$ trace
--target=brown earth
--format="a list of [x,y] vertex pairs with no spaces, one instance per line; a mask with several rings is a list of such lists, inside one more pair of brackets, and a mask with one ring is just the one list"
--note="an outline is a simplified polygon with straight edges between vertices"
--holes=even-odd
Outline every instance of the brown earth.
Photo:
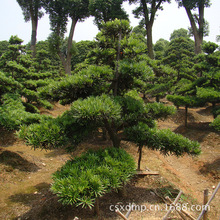
[[[141,164],[142,169],[149,169],[154,171],[158,171],[160,175],[154,176],[136,177],[126,186],[127,192],[127,196],[122,198],[119,193],[113,192],[106,195],[100,199],[100,206],[101,214],[99,218],[93,215],[93,210],[62,206],[58,201],[57,197],[52,194],[49,189],[52,181],[51,175],[69,159],[71,155],[62,150],[44,151],[32,149],[21,141],[17,139],[14,133],[0,128],[0,219],[4,219],[57,220],[66,220],[73,219],[77,216],[80,219],[122,219],[109,209],[115,204],[126,214],[126,205],[133,203],[137,205],[135,210],[131,212],[129,219],[139,220],[140,219],[161,219],[167,212],[165,203],[162,198],[168,196],[174,200],[180,189],[185,193],[181,198],[182,203],[187,204],[188,211],[195,217],[198,217],[199,211],[190,210],[193,206],[199,208],[203,201],[203,193],[204,189],[209,189],[209,198],[220,180],[220,141],[219,134],[210,128],[208,124],[213,120],[212,116],[210,112],[210,107],[205,108],[189,109],[188,129],[182,126],[184,119],[184,110],[180,108],[177,113],[166,120],[157,122],[160,129],[168,128],[191,139],[200,142],[202,150],[202,154],[197,157],[185,156],[178,158],[174,156],[165,156],[157,152],[147,149],[143,149],[143,156]],[[72,156],[79,155],[84,151],[90,148],[96,148],[109,146],[111,142],[98,140],[90,140],[90,142],[79,145]],[[219,220],[220,216],[220,189],[211,204],[209,215],[209,220]],[[55,104],[54,110],[49,111],[42,110],[43,113],[50,114],[55,117],[70,107]],[[136,161],[138,157],[137,151],[137,147],[131,143],[123,142],[122,147],[128,152],[133,155]],[[174,211],[170,216],[174,219],[181,219]],[[137,208],[148,208],[143,212]]]

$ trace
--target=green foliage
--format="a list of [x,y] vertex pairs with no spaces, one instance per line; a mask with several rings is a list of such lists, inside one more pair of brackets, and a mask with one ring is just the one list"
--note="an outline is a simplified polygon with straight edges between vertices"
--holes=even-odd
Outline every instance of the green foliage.
[[220,115],[218,115],[210,125],[210,126],[214,128],[215,130],[220,131]]
[[107,91],[110,85],[111,80],[113,77],[112,70],[107,66],[98,66],[92,65],[88,66],[76,74],[62,78],[60,81],[53,81],[45,87],[39,89],[40,96],[49,99],[57,101],[61,100],[61,104],[71,103],[79,98],[85,98],[91,95],[97,95],[103,93]]
[[138,62],[131,61],[130,59],[124,59],[119,62],[119,67],[118,72],[119,70],[118,83],[118,94],[124,94],[125,92],[136,88],[137,84],[136,85],[137,79],[138,79],[146,81],[151,78],[152,78],[153,74],[152,69],[147,65],[146,61],[142,60]]
[[212,109],[212,114],[213,112],[214,117],[218,117],[216,116],[220,115],[220,106],[217,106]]
[[214,53],[214,52],[219,46],[219,45],[212,42],[208,42],[204,44],[203,44],[202,48],[204,52],[208,54],[208,55]]
[[133,158],[127,153],[121,149],[112,148],[108,148],[103,150],[93,151],[91,150],[81,156],[76,158],[69,161],[59,170],[53,174],[53,178],[54,182],[51,188],[52,191],[60,197],[60,202],[65,205],[73,205],[92,208],[94,205],[95,199],[99,197],[112,190],[116,190],[122,186],[122,184],[127,182],[133,175],[135,171],[135,164]]
[[17,130],[19,129],[21,125],[30,125],[30,124],[39,122],[41,120],[42,116],[38,114],[33,114],[29,112],[25,111],[25,107],[22,103],[20,96],[17,94],[12,94],[6,93],[8,94],[3,95],[1,100],[3,104],[0,107],[0,124],[6,128],[12,130]]
[[172,40],[167,48],[165,52],[165,57],[162,62],[164,63],[162,64],[166,64],[173,68],[177,71],[177,77],[179,81],[182,78],[186,78],[192,80],[196,78],[195,74],[193,71],[193,65],[194,67],[193,59],[194,55],[195,57],[194,48],[194,42],[189,38],[180,37]]
[[12,93],[16,91],[17,90],[22,88],[22,85],[11,77],[8,77],[4,74],[6,73],[0,72],[0,96],[1,98],[3,94],[8,93]]
[[171,41],[176,38],[182,37],[187,38],[189,38],[188,30],[184,29],[185,28],[181,28],[177,30],[172,31],[174,32],[172,33],[171,33],[170,37],[170,41]]
[[194,96],[189,96],[173,95],[167,95],[166,97],[169,101],[173,102],[175,106],[179,107],[179,106],[196,107],[203,106],[205,102],[204,100]]
[[8,46],[10,45],[8,41],[0,41],[0,56],[2,56],[2,54],[6,52],[7,50],[8,52]]
[[120,105],[114,102],[110,97],[106,95],[101,95],[103,96],[95,97],[91,96],[84,100],[78,100],[73,103],[71,107],[71,113],[76,120],[85,120],[94,121],[94,122],[98,121],[98,122],[104,119],[113,120],[119,120],[120,118],[121,109]]
[[102,24],[103,20],[105,22],[115,20],[116,18],[119,19],[128,19],[128,15],[124,9],[122,7],[123,0],[113,0],[109,1],[95,0],[91,0],[89,6],[89,8],[91,15],[95,17],[95,23],[98,27],[100,29],[102,28]]
[[32,1],[26,0],[17,0],[17,1],[21,8],[23,12],[24,18],[24,19],[26,22],[30,21],[34,17],[41,18],[43,16],[43,12],[41,11],[40,11],[42,7],[43,3],[43,1],[41,0],[30,0]]
[[176,113],[176,111],[175,107],[171,106],[166,106],[162,103],[158,103],[157,102],[153,103],[149,103],[145,105],[147,106],[145,108],[148,115],[148,117],[156,119],[165,119],[170,115],[172,115]]
[[[0,59],[0,66],[4,72],[0,74],[0,79],[2,82],[0,89],[0,93],[11,92],[15,91],[25,98],[26,102],[37,105],[42,105],[49,108],[52,108],[52,105],[44,100],[42,100],[37,91],[38,88],[44,86],[48,85],[50,83],[49,79],[56,75],[46,70],[51,70],[51,67],[44,66],[41,73],[39,66],[41,62],[44,62],[44,59],[42,57],[39,61],[38,56],[35,60],[30,56],[29,52],[25,50],[23,44],[21,46],[22,40],[16,36],[11,36],[9,43],[10,43],[8,51],[3,54]],[[9,88],[13,89],[10,92]]]
[[209,88],[197,87],[197,97],[199,97],[199,98],[204,100],[204,102],[217,103],[219,103],[220,101],[220,91],[216,90],[212,87],[213,88]]
[[126,133],[129,138],[129,140],[139,145],[139,146],[143,146],[144,145],[154,150],[158,150],[163,153],[166,154],[173,154],[177,156],[183,155],[185,153],[196,155],[200,153],[201,151],[199,143],[197,142],[192,141],[186,138],[179,134],[175,134],[175,133],[171,131],[166,129],[162,130],[158,130],[155,128],[150,128],[146,125],[142,123],[140,123],[137,125],[132,127],[125,130]]
[[73,71],[74,69],[77,65],[78,64],[80,64],[85,61],[90,51],[94,49],[96,45],[96,42],[94,41],[90,41],[86,40],[88,41],[82,41],[75,43],[76,51],[76,53],[72,56],[71,60],[71,64]]
[[167,48],[168,44],[169,46],[169,41],[168,41],[164,39],[160,38],[155,44],[154,46],[155,58],[155,59],[160,60],[164,58],[165,52]]
[[36,148],[49,149],[59,148],[57,147],[63,146],[67,143],[67,139],[63,129],[62,128],[58,122],[57,124],[57,120],[46,118],[46,120],[41,120],[41,123],[32,123],[31,125],[27,126],[25,125],[21,126],[21,127],[18,133],[19,138],[23,139],[26,143],[26,144],[31,145],[34,149]]

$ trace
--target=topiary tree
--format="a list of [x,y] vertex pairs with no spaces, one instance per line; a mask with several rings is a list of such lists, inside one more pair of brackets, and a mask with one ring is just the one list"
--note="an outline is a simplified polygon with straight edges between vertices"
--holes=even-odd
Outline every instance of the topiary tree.
[[167,95],[166,97],[169,101],[173,102],[174,105],[178,107],[183,106],[185,107],[185,122],[184,124],[186,128],[187,126],[188,110],[188,108],[192,107],[196,107],[203,106],[205,101],[195,96],[191,96],[187,95],[183,96],[184,95]]
[[50,83],[51,79],[55,74],[47,71],[52,69],[50,66],[46,64],[45,59],[36,57],[35,59],[31,56],[29,51],[26,50],[24,45],[22,45],[22,40],[16,36],[12,36],[9,41],[8,50],[1,56],[0,61],[0,70],[1,68],[0,77],[0,113],[1,111],[0,122],[1,126],[3,126],[8,129],[15,130],[19,130],[21,125],[29,125],[33,123],[38,123],[45,118],[50,118],[39,114],[40,112],[37,107],[39,106],[43,106],[47,108],[52,108],[52,104],[45,99],[41,97],[37,90],[39,88],[45,86]]
[[166,49],[164,58],[162,61],[163,64],[168,65],[177,71],[177,81],[178,81],[182,78],[184,78],[192,80],[196,79],[196,75],[195,75],[193,67],[194,66],[193,57],[195,56],[194,49],[194,45],[193,47],[194,42],[189,38],[180,37],[178,38],[174,38],[170,43]]
[[155,128],[151,128],[145,124],[143,123],[138,123],[138,124],[132,127],[126,129],[125,132],[129,138],[129,140],[137,144],[139,149],[138,169],[139,171],[141,167],[142,151],[143,146],[146,146],[151,149],[160,151],[166,155],[172,154],[171,155],[181,156],[185,154],[186,153],[192,155],[197,155],[201,152],[199,143],[197,142],[192,141],[186,138],[179,134],[176,134],[168,129],[159,130]]
[[[1,56],[0,61],[0,67],[4,73],[6,77],[10,79],[14,79],[16,82],[21,84],[20,89],[16,91],[26,99],[26,103],[33,104],[43,105],[47,108],[52,108],[52,105],[47,101],[42,99],[37,92],[37,88],[44,86],[49,84],[49,79],[55,75],[51,72],[49,72],[50,68],[46,63],[45,59],[33,59],[29,52],[26,50],[24,45],[22,45],[22,40],[16,36],[11,36],[9,42],[10,44],[7,51]],[[43,68],[40,67],[42,64],[45,67]],[[43,69],[39,72],[40,68]],[[36,55],[39,56],[38,52]]]
[[[197,154],[200,152],[198,143],[187,141],[182,136],[178,136],[169,131],[161,131],[156,128],[156,120],[165,118],[169,115],[175,113],[175,107],[165,106],[161,103],[145,103],[138,92],[135,90],[137,79],[152,77],[152,70],[148,65],[144,47],[138,37],[131,33],[128,21],[121,21],[117,20],[103,24],[103,30],[97,35],[97,46],[83,64],[78,67],[79,72],[60,81],[52,93],[56,95],[63,91],[61,95],[63,101],[67,96],[68,102],[72,101],[71,108],[58,118],[51,119],[50,123],[54,122],[55,126],[50,128],[47,121],[43,121],[38,126],[22,126],[19,135],[29,144],[35,147],[46,148],[65,144],[63,140],[70,142],[69,148],[73,150],[75,146],[102,131],[106,131],[111,141],[114,148],[114,152],[120,152],[121,141],[125,140],[134,142],[140,146],[146,145],[164,152],[172,152],[177,155],[181,155],[185,152],[191,154]],[[87,205],[90,206],[98,196],[103,194],[103,188],[111,175],[106,171],[99,180],[98,170],[103,168],[95,168],[96,172],[91,174],[95,178],[97,183],[95,188],[88,181],[81,190],[75,182],[76,175],[81,176],[87,182],[86,175],[90,176],[90,164],[96,164],[92,158],[85,159],[77,159],[80,163],[74,161],[67,164],[65,168],[58,171],[55,181],[54,192],[60,195],[65,204]],[[145,128],[136,133],[144,137],[140,139],[129,134],[131,130],[140,125]],[[112,170],[118,167],[123,170],[123,165],[118,161],[123,161],[123,159],[117,159],[117,155],[112,155],[118,162],[112,164]],[[47,133],[52,129],[51,135],[41,134],[45,128],[50,130]],[[117,188],[122,182],[116,171],[117,183]],[[75,96],[70,93],[70,89],[75,89]],[[100,164],[106,166],[106,162],[101,159]],[[91,185],[86,191],[85,187]],[[40,134],[42,135],[42,139],[39,138]],[[108,184],[105,189],[108,191]],[[62,88],[58,92],[57,88]],[[49,94],[46,90],[45,95]],[[55,143],[51,140],[57,140]],[[155,134],[157,138],[154,140]],[[79,173],[75,171],[79,169]],[[82,163],[81,167],[78,165]]]

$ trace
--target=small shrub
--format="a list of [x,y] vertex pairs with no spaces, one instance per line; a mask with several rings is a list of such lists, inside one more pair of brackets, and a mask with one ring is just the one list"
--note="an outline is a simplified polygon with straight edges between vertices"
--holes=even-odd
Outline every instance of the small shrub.
[[18,130],[21,125],[28,125],[34,123],[36,123],[40,121],[42,117],[40,114],[33,114],[25,110],[25,106],[22,103],[20,96],[17,94],[10,94],[8,93],[3,96],[2,101],[3,103],[1,107],[0,105],[0,124],[6,128],[10,130]]
[[214,128],[215,130],[220,131],[220,115],[218,115],[210,125],[210,126]]
[[46,119],[41,121],[41,123],[37,124],[32,124],[28,126],[21,126],[20,131],[17,133],[19,137],[20,138],[26,141],[27,144],[33,146],[34,148],[38,148],[47,149],[57,148],[66,144],[67,140],[66,136],[61,126],[57,123],[55,119],[51,118],[50,119]]
[[114,189],[115,190],[119,189],[124,183],[128,182],[133,175],[135,171],[135,163],[133,159],[127,152],[122,149],[114,148],[108,148],[103,150],[93,151],[91,150],[81,156],[76,158],[69,161],[59,170],[53,174],[53,178],[54,182],[52,185],[51,190],[60,198],[60,202],[65,205],[73,205],[92,208],[94,205],[95,199]]

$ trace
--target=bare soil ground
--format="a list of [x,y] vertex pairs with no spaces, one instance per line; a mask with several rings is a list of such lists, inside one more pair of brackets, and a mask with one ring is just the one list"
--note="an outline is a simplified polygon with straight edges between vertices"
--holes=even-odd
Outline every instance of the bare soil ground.
[[[134,203],[140,206],[136,206],[136,210],[132,211],[129,219],[139,220],[140,219],[161,219],[167,212],[167,207],[161,197],[168,196],[174,200],[180,189],[184,192],[184,196],[181,197],[181,201],[187,205],[187,209],[193,216],[198,217],[199,211],[194,211],[195,208],[199,209],[203,201],[203,192],[205,188],[209,189],[210,196],[220,180],[220,138],[219,134],[210,128],[208,124],[213,120],[209,107],[203,108],[189,109],[189,120],[188,128],[183,127],[184,117],[184,109],[179,109],[176,115],[170,117],[166,120],[157,122],[160,128],[168,128],[189,138],[200,142],[202,149],[202,154],[197,157],[191,157],[187,155],[179,158],[172,156],[165,156],[157,152],[147,149],[143,149],[143,156],[141,165],[142,169],[149,169],[155,171],[159,171],[160,175],[154,176],[136,177],[126,186],[127,192],[127,196],[122,198],[119,193],[113,192],[106,195],[100,199],[100,206],[101,214],[99,218],[93,215],[93,210],[64,206],[59,203],[57,197],[50,192],[50,185],[52,181],[51,175],[69,159],[71,155],[62,150],[44,151],[32,149],[21,141],[17,139],[13,132],[10,132],[0,128],[0,219],[15,219],[19,220],[23,219],[38,220],[69,220],[77,217],[80,219],[122,219],[109,209],[117,205],[125,215],[129,204]],[[91,140],[88,142],[78,146],[72,156],[80,155],[84,151],[90,148],[97,148],[111,145],[109,141]],[[209,215],[209,220],[219,220],[220,216],[220,190],[211,204]],[[41,110],[45,114],[50,114],[55,117],[70,107],[56,104],[53,111]],[[128,152],[133,155],[136,161],[138,157],[137,147],[131,143],[123,142],[122,147]],[[174,212],[169,216],[173,219],[180,219],[178,215]],[[138,209],[142,207],[142,212]]]

